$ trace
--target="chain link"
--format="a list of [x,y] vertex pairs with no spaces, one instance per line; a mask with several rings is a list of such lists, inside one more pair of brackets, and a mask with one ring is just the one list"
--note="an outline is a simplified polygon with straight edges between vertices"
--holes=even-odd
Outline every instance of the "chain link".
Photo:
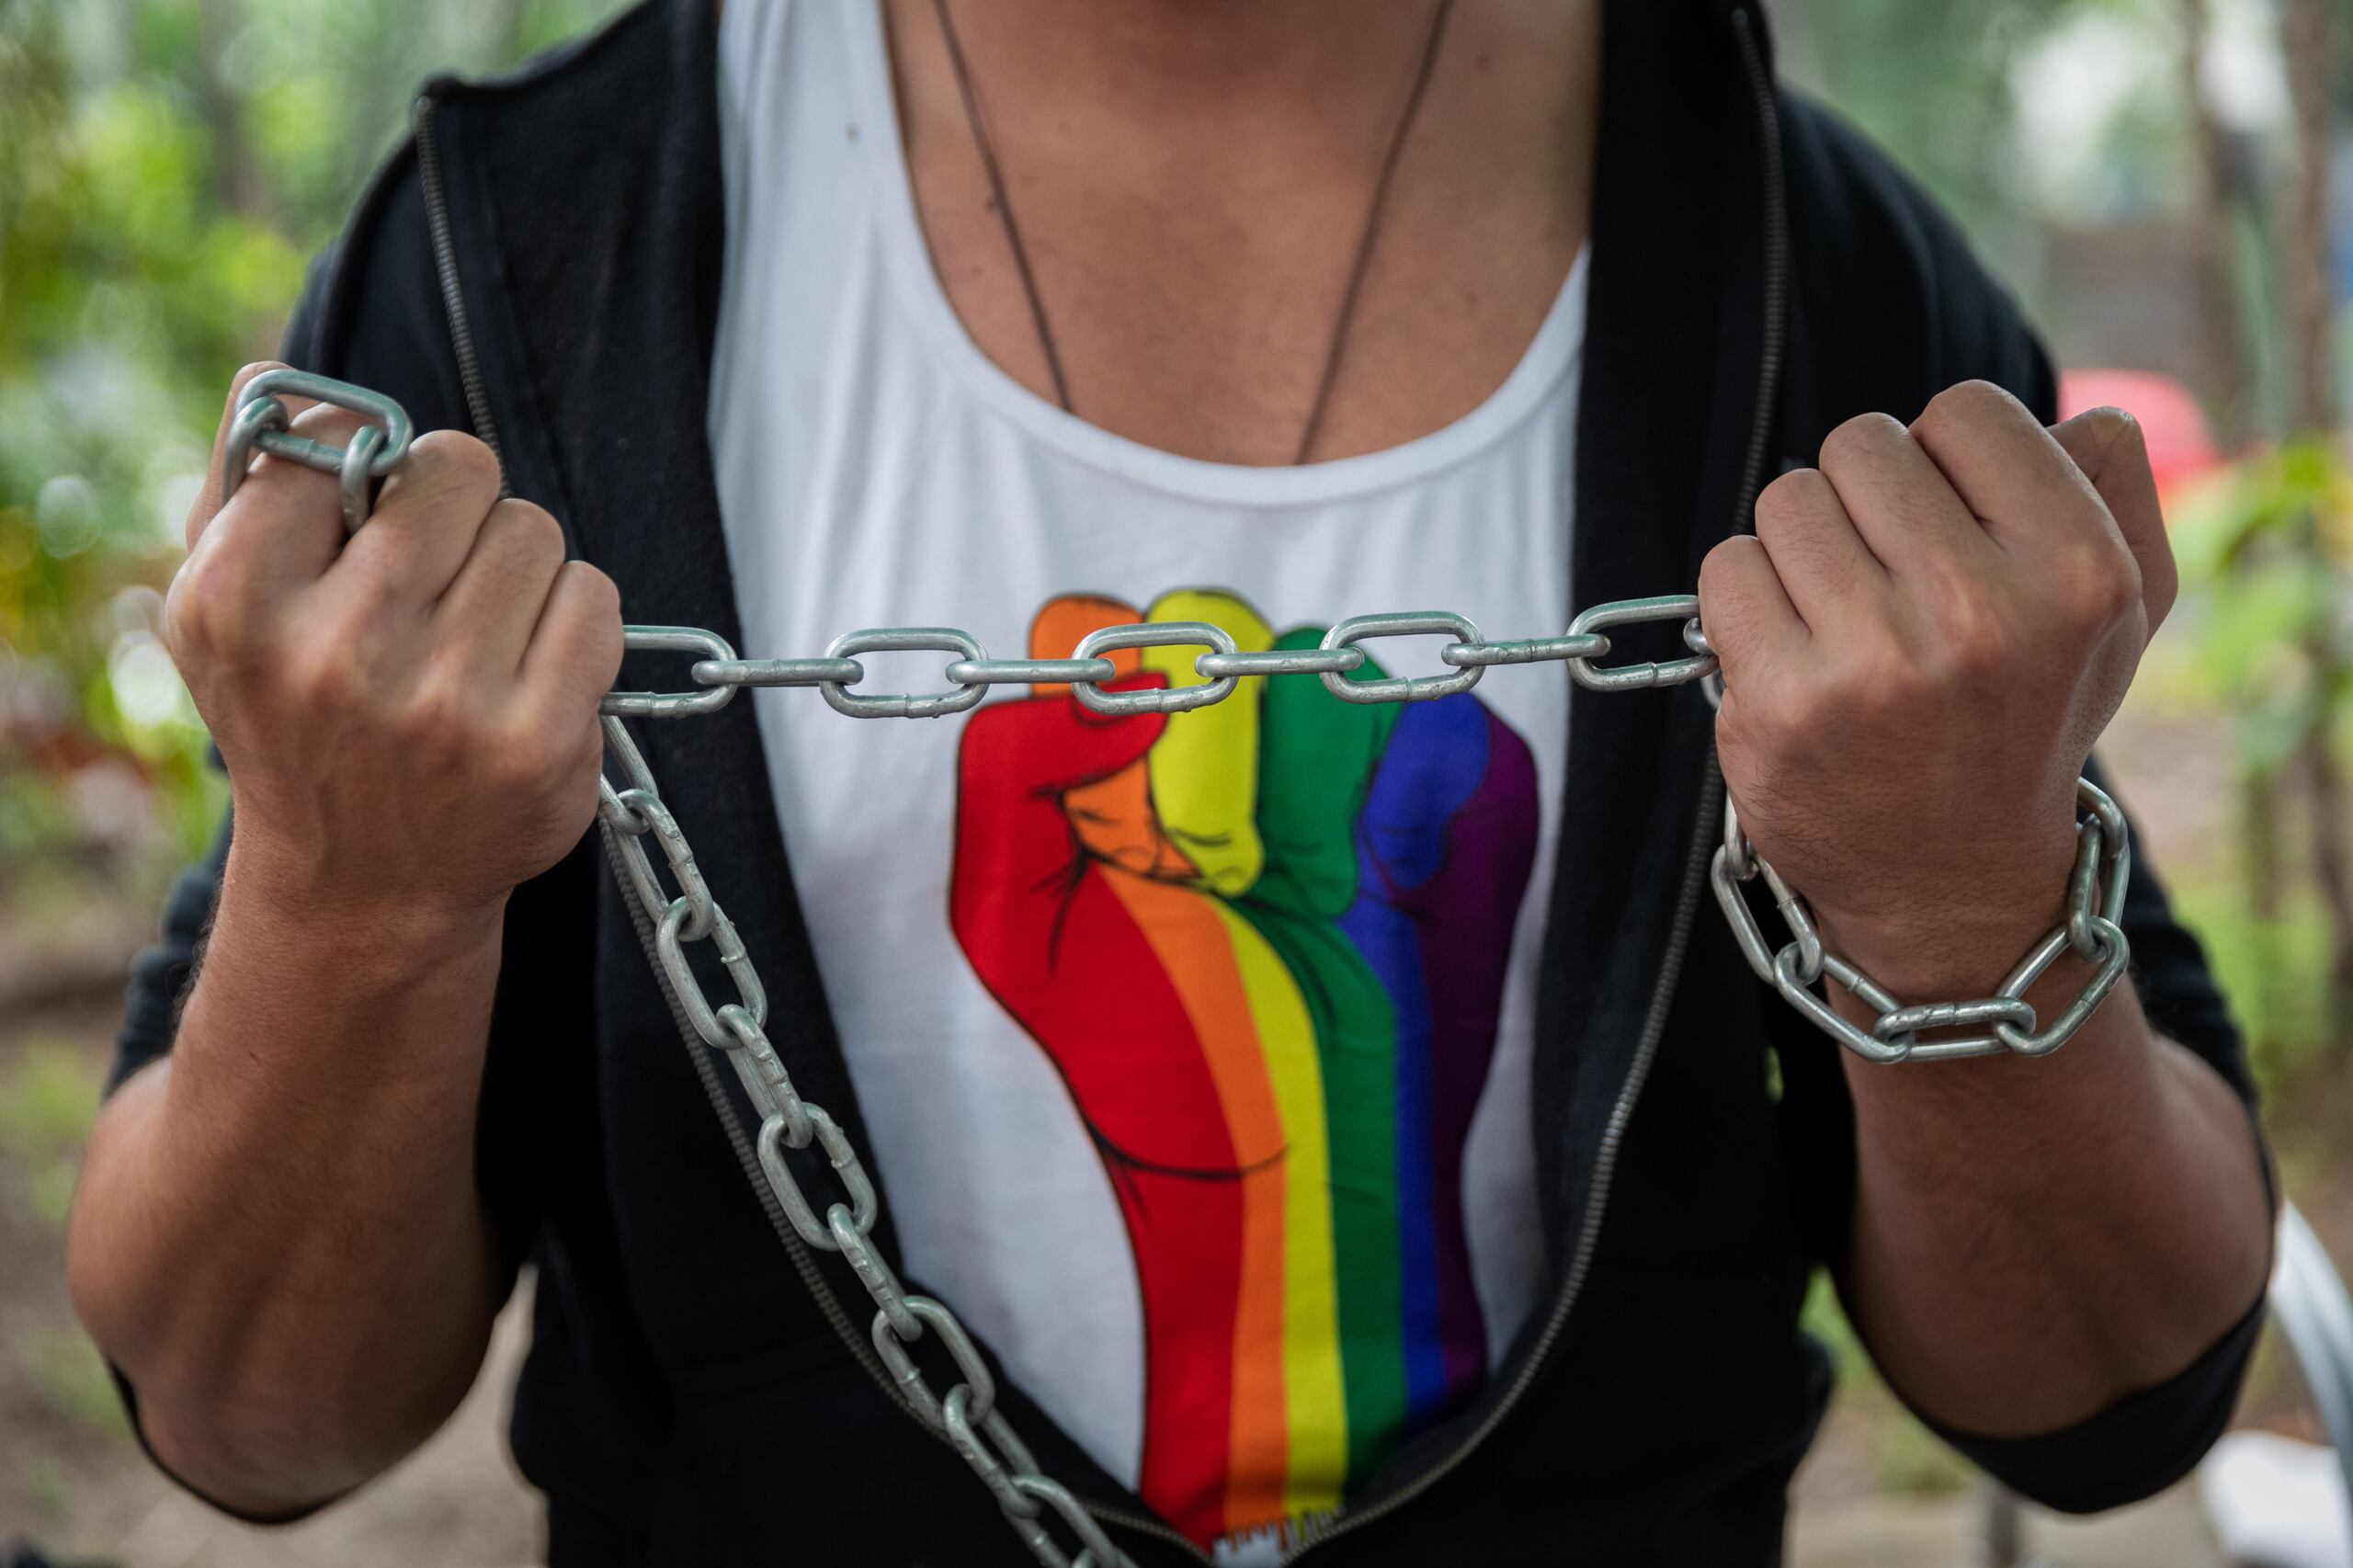
[[[1446,646],[1459,651],[1482,647],[1475,625],[1465,617],[1441,610],[1356,616],[1342,620],[1330,627],[1320,645],[1326,652],[1343,651],[1369,639],[1450,633],[1458,641]],[[1328,692],[1341,700],[1358,704],[1401,703],[1432,699],[1468,691],[1478,683],[1487,665],[1479,662],[1463,662],[1450,675],[1353,680],[1337,672],[1324,672],[1319,676]]]
[[[1872,1062],[1961,1059],[2008,1052],[2029,1056],[2047,1055],[2069,1040],[2121,980],[2129,963],[2130,945],[2120,924],[2131,862],[2129,831],[2120,808],[2086,778],[2078,781],[2077,851],[2063,922],[2031,949],[1988,998],[1904,1005],[1858,966],[1824,948],[1804,900],[1750,846],[1730,799],[1725,801],[1723,837],[1711,862],[1711,884],[1743,955],[1754,971],[1819,1028]],[[2024,996],[2070,950],[2097,966],[2075,995],[2047,1026]],[[1757,880],[1765,883],[1790,938],[1777,950],[1770,946],[1743,889]],[[1877,1015],[1868,1030],[1843,1017],[1813,987],[1825,975],[1866,1004]],[[1977,1031],[1924,1040],[1923,1035],[1949,1028]]]
[[[927,718],[961,712],[977,705],[986,692],[980,684],[953,684],[949,691],[922,696],[902,695],[872,696],[851,693],[847,682],[826,680],[816,683],[823,699],[836,711],[852,718]],[[938,651],[960,653],[965,665],[986,660],[980,642],[962,631],[941,628],[898,628],[857,631],[838,638],[827,651],[826,658],[852,663],[858,653],[891,651]]]
[[[1120,625],[1099,629],[1084,636],[1074,652],[1076,660],[1107,663],[1099,658],[1106,652],[1200,645],[1209,648],[1211,655],[1236,656],[1238,644],[1230,633],[1208,623],[1188,621]],[[1074,683],[1072,690],[1081,704],[1100,714],[1171,713],[1193,710],[1222,701],[1237,688],[1237,676],[1203,676],[1207,684],[1120,692],[1106,691],[1098,680]]]
[[[1596,692],[1654,689],[1699,681],[1714,701],[1722,684],[1693,594],[1596,604],[1576,616],[1563,635],[1488,642],[1467,618],[1438,609],[1357,616],[1334,624],[1317,648],[1242,653],[1230,631],[1205,622],[1125,623],[1088,632],[1067,658],[992,659],[971,633],[945,627],[874,628],[844,634],[819,658],[744,659],[717,633],[689,627],[627,626],[628,650],[693,654],[689,691],[611,691],[600,704],[607,754],[620,780],[600,779],[599,821],[615,846],[622,890],[653,927],[655,966],[698,1038],[727,1059],[759,1119],[756,1165],[796,1235],[811,1248],[841,1254],[877,1307],[870,1336],[902,1400],[917,1418],[944,1435],[995,1498],[1011,1527],[1045,1568],[1129,1568],[1129,1561],[1071,1492],[1045,1475],[997,1406],[995,1379],[969,1333],[944,1302],[907,1292],[870,1237],[881,1211],[877,1188],[847,1135],[823,1108],[799,1095],[766,1032],[767,994],[738,933],[713,894],[625,720],[711,713],[745,687],[814,687],[834,710],[857,719],[938,717],[974,708],[994,686],[1064,686],[1090,710],[1108,715],[1184,712],[1227,699],[1245,677],[1314,676],[1348,703],[1415,703],[1468,691],[1495,665],[1560,663],[1575,684]],[[2124,976],[2131,953],[2121,922],[2131,862],[2128,826],[2115,803],[2087,779],[2079,784],[2078,848],[2063,922],[2021,960],[1989,998],[1906,1006],[1823,942],[1804,900],[1749,844],[1729,801],[1710,880],[1740,951],[1757,976],[1824,1032],[1873,1062],[2052,1052],[2071,1037]],[[381,395],[301,371],[259,375],[242,391],[225,450],[223,499],[235,492],[256,449],[338,476],[347,528],[365,522],[375,485],[405,458],[414,432],[404,410]],[[888,651],[946,652],[945,690],[921,695],[857,693],[867,673],[857,654]],[[1447,635],[1438,656],[1451,673],[1357,680],[1367,640]],[[1109,652],[1194,646],[1197,683],[1111,689],[1121,677]],[[370,419],[342,449],[292,435],[280,393],[311,397]],[[1688,657],[1606,667],[1613,628],[1678,621]],[[2024,995],[2070,951],[2097,966],[2073,1000],[2045,1025]],[[815,1148],[831,1166],[837,1194],[818,1209],[787,1155]],[[714,1006],[695,971],[688,949],[709,942],[736,995]],[[1868,1030],[1839,1015],[1815,989],[1826,976],[1875,1011]],[[942,1347],[957,1376],[944,1392],[934,1388],[910,1349],[928,1338]],[[1746,886],[1762,881],[1790,937],[1773,948],[1748,903]],[[651,837],[678,890],[669,893],[643,841]],[[1068,1553],[1046,1525],[1050,1515],[1079,1545]]]
[[[603,722],[609,756],[625,784],[601,781],[600,820],[620,852],[623,891],[654,924],[659,969],[699,1037],[728,1058],[761,1120],[755,1142],[758,1168],[796,1235],[811,1248],[841,1253],[876,1306],[870,1337],[902,1399],[917,1417],[944,1435],[997,1501],[1015,1532],[1045,1568],[1128,1568],[1129,1562],[1069,1491],[1044,1475],[995,1404],[996,1384],[971,1334],[944,1302],[907,1292],[870,1237],[880,1211],[880,1195],[853,1142],[828,1112],[798,1094],[766,1035],[767,994],[732,923],[712,895],[622,718],[608,711]],[[845,637],[835,649],[910,648],[963,653],[970,663],[984,659],[976,642],[961,633],[918,629]],[[937,699],[859,696],[843,689],[863,676],[831,667],[819,673],[837,708],[864,714],[867,702],[915,717]],[[737,992],[737,1000],[714,1006],[688,960],[688,947],[709,941]],[[814,1201],[787,1154],[813,1148],[823,1153],[835,1177],[836,1197]],[[927,1338],[942,1346],[957,1375],[944,1392],[934,1388],[909,1348]],[[634,712],[666,715],[694,710],[674,694],[631,693]],[[631,628],[631,646],[699,652],[705,646],[665,627],[643,642]],[[774,665],[739,660],[714,636],[696,634],[720,645],[708,661],[731,673],[750,665],[763,673]],[[653,836],[681,891],[668,894],[641,840]],[[1045,1521],[1049,1511],[1079,1546],[1065,1551]],[[986,682],[959,687],[979,698]]]
[[[397,402],[374,392],[308,372],[283,368],[259,373],[240,389],[224,447],[221,494],[224,506],[242,485],[256,449],[337,476],[347,534],[356,530],[370,514],[375,486],[405,459],[415,433],[408,415]],[[346,447],[338,448],[290,433],[291,415],[282,397],[288,395],[306,398],[358,414],[370,422],[358,427]]]

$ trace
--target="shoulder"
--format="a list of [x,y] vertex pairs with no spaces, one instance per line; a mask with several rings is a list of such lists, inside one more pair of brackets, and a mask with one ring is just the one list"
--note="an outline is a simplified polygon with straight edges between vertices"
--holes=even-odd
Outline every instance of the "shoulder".
[[[619,221],[632,189],[661,179],[648,151],[666,140],[649,128],[691,117],[691,107],[710,98],[715,8],[710,0],[642,0],[595,29],[534,56],[512,71],[480,78],[438,77],[420,87],[412,131],[379,166],[336,240],[314,260],[287,334],[286,358],[304,368],[379,388],[402,401],[425,427],[467,427],[469,417],[450,336],[445,270],[471,274],[493,261],[486,236],[503,227],[520,236],[546,229],[544,204],[592,208]],[[453,246],[464,252],[462,267],[438,248],[426,197],[430,180],[443,183],[445,203],[463,208]]]
[[379,167],[337,238],[313,259],[285,336],[282,357],[299,367],[381,390],[404,403],[426,429],[462,423],[462,397],[452,403],[441,392],[457,391],[457,378],[443,321],[414,141],[405,142]]
[[1792,396],[1815,398],[1831,424],[1861,408],[1880,408],[1908,419],[1936,392],[1961,381],[1981,378],[2006,387],[2047,420],[2055,418],[2055,377],[2017,301],[1986,269],[1958,226],[1924,189],[1852,125],[1815,100],[1784,87],[1778,96],[1790,241],[1788,290]]

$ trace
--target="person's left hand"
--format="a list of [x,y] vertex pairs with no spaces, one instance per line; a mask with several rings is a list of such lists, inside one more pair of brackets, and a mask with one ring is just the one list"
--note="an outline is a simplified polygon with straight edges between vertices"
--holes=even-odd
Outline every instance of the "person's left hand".
[[1938,395],[1909,428],[1881,414],[1847,420],[1823,443],[1819,467],[1785,473],[1758,497],[1755,535],[1730,538],[1709,553],[1699,579],[1701,615],[1725,678],[1716,737],[1727,786],[1755,849],[1809,901],[1829,943],[1904,999],[1987,994],[2034,939],[2056,923],[2073,860],[2075,781],[2176,594],[2177,579],[2140,427],[2120,410],[2097,409],[2047,430],[2007,392],[1970,381]]

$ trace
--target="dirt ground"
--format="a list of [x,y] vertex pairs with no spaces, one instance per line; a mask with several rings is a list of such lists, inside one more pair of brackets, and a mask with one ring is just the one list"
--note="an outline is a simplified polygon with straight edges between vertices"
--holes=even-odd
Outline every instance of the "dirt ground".
[[[38,1541],[61,1563],[126,1568],[517,1568],[539,1561],[538,1512],[502,1441],[508,1388],[526,1329],[522,1305],[509,1306],[484,1374],[451,1426],[392,1474],[310,1522],[278,1531],[240,1528],[177,1492],[145,1463],[123,1426],[101,1364],[74,1326],[62,1280],[63,1221],[80,1142],[101,1079],[117,1016],[114,973],[152,915],[143,908],[76,907],[34,918],[1,916],[0,1084],[0,1547],[17,1536]],[[1966,1476],[1865,1373],[1850,1377],[1799,1483],[1791,1559],[1795,1568],[1945,1568],[1969,1562],[1979,1502]],[[2112,736],[2107,750],[2143,822],[2144,840],[2176,869],[2220,839],[2226,780],[2201,776],[2202,758],[2220,755],[2211,736],[2186,736],[2162,721],[2136,721]],[[2271,1110],[2291,1191],[2336,1256],[2353,1262],[2353,1142],[2336,1135],[2353,1095],[2325,1081]],[[2091,1525],[2037,1520],[2029,1540],[2075,1568],[2220,1568],[2186,1490]],[[2315,1436],[2291,1372],[2276,1346],[2266,1347],[2242,1415],[2246,1422]]]

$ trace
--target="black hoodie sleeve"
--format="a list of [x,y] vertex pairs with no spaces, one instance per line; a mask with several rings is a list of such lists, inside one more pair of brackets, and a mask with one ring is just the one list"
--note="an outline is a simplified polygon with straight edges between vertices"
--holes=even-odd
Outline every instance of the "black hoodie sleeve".
[[[1838,420],[1874,407],[1909,417],[1938,391],[1966,380],[1987,380],[2013,392],[2047,425],[2058,419],[2058,380],[2049,357],[2009,294],[1984,270],[1952,221],[1858,133],[1815,105],[1785,97],[1783,123],[1793,232],[1799,236],[1791,298],[1792,359],[1798,369],[1783,436],[1788,449],[1810,454]],[[2074,1427],[2028,1438],[1993,1438],[1927,1422],[1945,1440],[2015,1491],[2054,1508],[2086,1513],[2149,1496],[2188,1472],[2225,1427],[2264,1318],[2260,1301],[2173,1379],[2135,1392]],[[2197,938],[2177,920],[2146,849],[2138,843],[2123,922],[2132,947],[2131,976],[2152,1028],[2198,1054],[2234,1089],[2253,1119],[2256,1096],[2241,1040]],[[1831,1258],[1842,1254],[1853,1207],[1852,1110],[1834,1064],[1793,1075],[1784,1117],[1811,1147],[1840,1151],[1800,1179],[1813,1188],[1816,1244]],[[1789,1062],[1814,1062],[1818,1043],[1789,1040],[1790,1019],[1771,1026]],[[1838,245],[1807,246],[1811,234],[1839,235]]]

